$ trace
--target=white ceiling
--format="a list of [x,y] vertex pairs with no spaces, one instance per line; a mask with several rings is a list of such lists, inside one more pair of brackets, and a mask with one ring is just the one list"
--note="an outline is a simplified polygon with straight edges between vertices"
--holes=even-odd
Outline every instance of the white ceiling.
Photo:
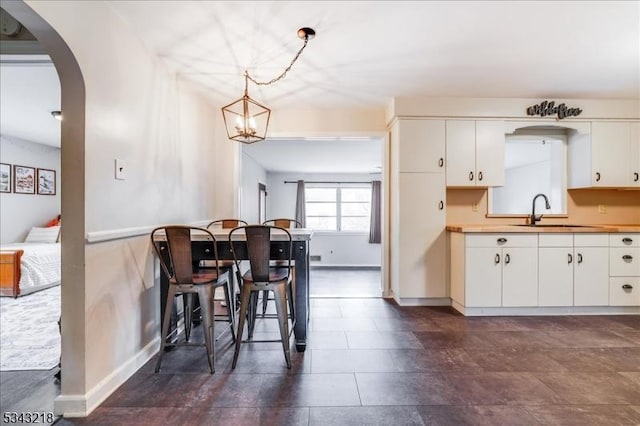
[[60,85],[57,72],[47,56],[35,55],[24,57],[13,55],[1,55],[0,60],[0,131],[4,135],[48,145],[60,147],[60,122],[52,117],[51,112],[60,110]]
[[289,139],[269,139],[262,142],[243,146],[243,151],[270,172],[315,173],[380,173],[382,164],[382,141],[378,139],[328,138],[293,138]]
[[326,1],[162,1],[110,1],[111,7],[127,21],[147,47],[184,76],[205,88],[217,103],[228,103],[242,96],[244,70],[262,80],[270,80],[283,70],[301,45],[295,33],[299,27],[313,27],[317,34],[285,79],[272,86],[258,88],[250,84],[249,95],[271,107],[386,106],[393,96],[508,97],[523,98],[640,98],[640,3],[636,1]]
[[[303,42],[295,34],[299,27],[312,26],[318,33],[284,80],[268,87],[249,85],[250,96],[274,109],[306,107],[385,107],[394,96],[513,97],[540,99],[603,98],[640,99],[640,1],[442,1],[291,1],[146,1],[107,2],[129,25],[146,47],[182,76],[196,83],[216,106],[228,103],[242,96],[245,69],[260,80],[269,80],[282,72]],[[60,106],[59,84],[53,67],[8,68],[1,67],[2,133],[45,143],[59,139],[59,125],[48,113]],[[354,170],[381,152],[376,148],[366,154],[369,144],[324,142],[310,144],[315,154],[302,156],[313,159],[313,167],[331,171],[340,161],[351,159],[350,166]],[[271,152],[282,158],[280,147],[292,141],[272,141],[253,145],[254,158],[266,160]],[[324,166],[317,147],[331,144],[333,149],[346,147],[350,152],[334,151]],[[290,145],[285,146],[286,155],[294,155]]]

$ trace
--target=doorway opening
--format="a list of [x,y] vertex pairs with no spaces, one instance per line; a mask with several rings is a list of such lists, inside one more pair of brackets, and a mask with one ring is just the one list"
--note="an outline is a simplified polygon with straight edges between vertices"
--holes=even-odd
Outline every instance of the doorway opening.
[[258,185],[258,223],[263,223],[267,220],[266,216],[267,212],[267,201],[266,196],[267,198],[266,184],[259,182]]
[[[241,164],[242,176],[241,218],[251,223],[277,218],[301,219],[300,204],[304,204],[303,226],[314,231],[310,244],[310,264],[309,293],[311,298],[378,298],[383,296],[383,240],[370,240],[371,216],[379,218],[378,227],[382,227],[383,200],[379,197],[372,199],[374,181],[384,188],[383,166],[385,137],[376,135],[352,137],[339,136],[270,138],[260,143],[242,146]],[[260,192],[263,187],[268,187],[269,204],[264,206]],[[257,184],[259,197],[250,194]]]

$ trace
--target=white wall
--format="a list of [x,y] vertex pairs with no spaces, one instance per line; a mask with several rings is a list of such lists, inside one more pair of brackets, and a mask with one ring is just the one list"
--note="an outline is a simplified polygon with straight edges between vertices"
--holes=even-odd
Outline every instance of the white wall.
[[[60,191],[60,149],[51,146],[23,140],[0,134],[0,162],[15,165],[56,170],[56,195],[41,195],[33,194],[0,193],[0,243],[22,242],[32,226],[43,226],[61,212]],[[13,179],[13,166],[12,168],[12,181]],[[13,190],[13,181],[11,185]]]
[[368,244],[369,237],[368,233],[336,233],[314,232],[310,247],[310,256],[321,256],[321,261],[311,261],[312,266],[334,267],[338,266],[359,267],[381,267],[381,244]]
[[[75,115],[67,116],[65,106],[71,105],[73,93],[65,92],[65,64],[56,63],[57,55],[51,55],[58,70],[62,70],[62,103],[66,121],[63,125],[63,164],[67,170],[78,170],[78,185],[85,190],[74,192],[63,207],[77,203],[83,207],[85,228],[81,238],[63,240],[63,246],[82,246],[85,259],[77,269],[85,274],[65,281],[65,263],[63,267],[63,325],[62,392],[56,401],[56,411],[72,416],[88,414],[157,351],[159,332],[159,304],[158,271],[150,251],[148,229],[157,224],[194,222],[235,211],[233,182],[237,164],[236,147],[219,137],[219,111],[171,73],[141,45],[133,30],[112,11],[107,2],[79,1],[71,3],[62,1],[41,2],[29,1],[28,5],[54,28],[70,49],[82,72],[86,95],[83,121],[74,122]],[[84,123],[84,145],[73,151],[79,154],[74,158],[66,157],[65,130]],[[84,238],[117,236],[141,229],[142,235],[85,244]],[[126,180],[114,180],[114,162],[116,158],[126,161]]]
[[[546,161],[521,166],[508,169],[505,170],[506,183],[505,187],[493,188],[494,205],[493,212],[498,212],[502,214],[528,214],[531,210],[531,203],[533,198],[536,194],[541,193],[550,196],[551,192],[550,181],[549,177],[551,172],[550,162]],[[548,211],[544,208],[544,201],[539,199],[536,212],[543,214]],[[532,176],[536,176],[541,179],[532,179]]]
[[[314,232],[310,246],[310,255],[321,255],[322,260],[312,264],[326,266],[381,266],[381,244],[368,244],[368,233],[360,233]],[[284,181],[296,181],[300,179],[308,181],[343,181],[368,182],[381,179],[381,174],[306,174],[268,173],[267,190],[267,218],[294,218],[297,188],[296,184],[285,184]]]
[[546,210],[542,201],[537,201],[536,212],[542,214],[566,214],[566,201],[564,195],[566,191],[566,161],[564,143],[560,140],[548,140],[546,144],[506,143],[506,158],[528,158],[531,163],[510,167],[505,170],[505,185],[501,187],[490,188],[492,201],[491,214],[530,214],[532,206],[532,200],[535,195],[541,193],[548,197],[552,209]]
[[257,163],[255,159],[243,151],[241,169],[242,169],[241,188],[241,211],[240,218],[246,221],[250,224],[255,224],[259,223],[259,204],[258,195],[259,197],[258,184],[261,183],[267,186],[267,173],[261,165]]

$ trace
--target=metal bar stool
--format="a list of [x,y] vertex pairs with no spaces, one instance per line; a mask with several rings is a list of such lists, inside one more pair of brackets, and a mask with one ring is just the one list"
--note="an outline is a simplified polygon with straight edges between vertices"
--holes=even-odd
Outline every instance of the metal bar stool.
[[[234,235],[244,232],[246,241],[247,256],[249,260],[249,270],[243,274],[238,273],[241,284],[241,299],[236,344],[232,368],[236,367],[246,319],[249,319],[249,338],[246,342],[272,342],[275,340],[252,340],[252,324],[255,320],[255,305],[251,299],[260,292],[268,292],[273,291],[276,308],[280,334],[282,344],[287,367],[291,369],[289,336],[289,318],[292,318],[291,331],[295,324],[295,312],[291,309],[290,316],[287,307],[288,303],[292,308],[291,266],[292,237],[288,230],[279,227],[259,225],[237,227],[230,232],[229,237],[235,262],[239,272],[239,258],[236,246],[240,240],[237,236],[234,240]],[[271,240],[272,232],[277,233],[282,237],[284,264],[278,268],[270,267]]]
[[[284,218],[278,218],[274,219],[268,220],[262,223],[262,225],[270,225],[278,227],[287,229],[296,228],[301,228],[302,224],[298,221],[294,219]],[[264,291],[262,299],[262,317],[266,316],[267,307],[269,299],[268,298],[268,293]],[[295,265],[294,265],[291,272],[292,276],[292,289],[295,294]],[[271,265],[277,267],[283,264],[277,261]]]
[[[227,303],[231,306],[231,292],[227,273],[222,273],[219,267],[204,269],[194,266],[191,245],[193,231],[203,235],[212,247],[215,259],[218,260],[217,244],[214,236],[208,230],[196,227],[175,225],[159,227],[151,231],[151,242],[158,257],[163,271],[166,275],[169,282],[169,286],[161,335],[161,345],[155,369],[156,374],[160,370],[162,358],[165,351],[166,343],[174,297],[181,294],[187,295],[187,306],[185,306],[185,322],[187,317],[191,318],[191,295],[197,293],[201,308],[206,351],[211,374],[215,372],[214,356],[215,352],[214,318],[214,290],[219,287],[224,287]],[[234,310],[227,309],[230,326],[233,340],[236,341]],[[186,345],[190,336],[186,336]],[[164,234],[164,241],[159,235]]]
[[[206,261],[203,261],[203,266],[207,267],[214,266],[214,262],[220,267],[222,272],[229,272],[229,278],[233,294],[236,295],[236,290],[238,291],[237,296],[233,298],[232,308],[237,312],[238,307],[239,289],[239,284],[234,274],[235,264],[233,260]],[[245,221],[240,219],[218,219],[220,220],[215,220],[209,223],[206,228],[211,231],[216,228],[230,230],[239,226],[246,226],[249,224]]]

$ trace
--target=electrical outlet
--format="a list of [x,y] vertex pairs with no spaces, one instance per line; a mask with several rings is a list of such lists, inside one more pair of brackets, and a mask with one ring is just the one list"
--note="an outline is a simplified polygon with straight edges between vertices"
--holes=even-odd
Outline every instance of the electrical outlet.
[[599,214],[606,214],[607,212],[607,205],[601,204],[599,205],[598,206],[598,210]]
[[476,203],[472,204],[472,210],[473,212],[477,212],[478,210],[478,205],[479,204]]

